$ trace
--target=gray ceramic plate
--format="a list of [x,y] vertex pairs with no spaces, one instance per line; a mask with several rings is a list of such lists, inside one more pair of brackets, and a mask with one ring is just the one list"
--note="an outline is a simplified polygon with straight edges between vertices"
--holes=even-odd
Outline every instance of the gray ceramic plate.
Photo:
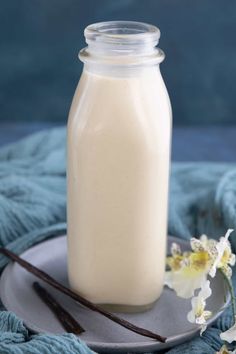
[[[138,325],[154,331],[168,337],[167,343],[163,344],[131,332],[123,328],[100,315],[93,312],[79,305],[79,304],[45,284],[50,291],[79,321],[87,331],[80,336],[92,349],[101,353],[136,352],[148,352],[160,350],[188,340],[195,335],[199,333],[199,327],[188,322],[186,316],[191,307],[189,300],[185,300],[177,297],[174,292],[167,288],[165,288],[160,298],[152,309],[142,313],[134,314],[119,314],[124,318]],[[1,297],[2,301],[6,308],[22,318],[26,326],[30,329],[35,332],[63,333],[64,331],[60,324],[50,311],[32,290],[32,283],[36,278],[15,263],[11,263],[5,269],[2,274],[0,282]],[[68,285],[67,279],[66,252],[66,237],[62,236],[39,244],[29,249],[21,255],[22,257],[50,274],[63,284]],[[213,293],[208,302],[208,307],[214,314],[209,323],[212,323],[221,313],[221,309],[224,305],[224,285],[222,277],[219,273],[213,281]],[[169,236],[168,246],[174,241],[180,243],[183,249],[188,249],[188,243]]]

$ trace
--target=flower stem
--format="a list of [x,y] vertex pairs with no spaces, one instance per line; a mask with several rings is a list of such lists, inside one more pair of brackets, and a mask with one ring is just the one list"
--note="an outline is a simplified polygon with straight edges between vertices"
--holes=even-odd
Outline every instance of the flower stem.
[[220,271],[222,274],[225,280],[229,290],[231,299],[231,303],[233,319],[233,324],[235,324],[236,314],[236,302],[235,300],[236,298],[234,294],[234,290],[231,279],[230,280],[221,268]]

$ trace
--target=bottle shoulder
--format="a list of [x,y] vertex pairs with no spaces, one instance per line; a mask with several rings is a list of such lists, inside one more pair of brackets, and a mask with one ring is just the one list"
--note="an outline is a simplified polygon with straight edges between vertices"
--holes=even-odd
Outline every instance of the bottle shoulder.
[[168,94],[164,83],[159,71],[147,71],[141,75],[129,77],[115,77],[105,76],[83,73],[75,92],[70,111],[69,118],[71,120],[83,119],[85,117],[92,119],[94,115],[110,115],[112,120],[112,116],[128,116],[132,119],[133,116],[139,116],[146,115],[146,117],[170,114],[170,103]]

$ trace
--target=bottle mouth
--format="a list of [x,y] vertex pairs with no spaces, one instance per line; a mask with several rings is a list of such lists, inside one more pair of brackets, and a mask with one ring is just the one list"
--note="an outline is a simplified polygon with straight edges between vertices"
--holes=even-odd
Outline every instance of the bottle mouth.
[[130,21],[109,21],[107,22],[103,22],[92,24],[86,27],[84,33],[86,40],[87,44],[95,43],[112,44],[122,46],[141,45],[148,44],[152,46],[152,47],[157,45],[159,41],[160,35],[160,30],[156,26],[140,22]]
[[79,58],[85,63],[93,63],[97,62],[112,65],[127,66],[160,63],[164,58],[164,54],[160,49],[156,47],[159,41],[160,35],[160,31],[156,26],[140,22],[130,21],[109,21],[92,24],[86,27],[84,33],[86,42],[88,46],[80,51]]

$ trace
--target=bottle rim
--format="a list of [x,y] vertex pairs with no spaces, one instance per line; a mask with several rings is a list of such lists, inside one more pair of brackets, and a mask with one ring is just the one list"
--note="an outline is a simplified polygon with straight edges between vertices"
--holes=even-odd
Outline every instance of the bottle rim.
[[86,44],[97,43],[112,44],[116,45],[125,46],[140,44],[140,45],[149,43],[150,45],[155,46],[158,44],[160,36],[160,30],[156,26],[142,22],[130,21],[108,21],[104,22],[100,22],[92,24],[86,27],[84,33],[86,40]]
[[92,24],[86,27],[84,32],[86,41],[88,46],[79,52],[79,57],[82,62],[92,64],[102,64],[115,66],[126,67],[141,65],[150,65],[162,62],[164,58],[164,53],[157,46],[160,36],[160,31],[156,26],[141,22],[129,21],[108,21],[106,22],[100,22]]

